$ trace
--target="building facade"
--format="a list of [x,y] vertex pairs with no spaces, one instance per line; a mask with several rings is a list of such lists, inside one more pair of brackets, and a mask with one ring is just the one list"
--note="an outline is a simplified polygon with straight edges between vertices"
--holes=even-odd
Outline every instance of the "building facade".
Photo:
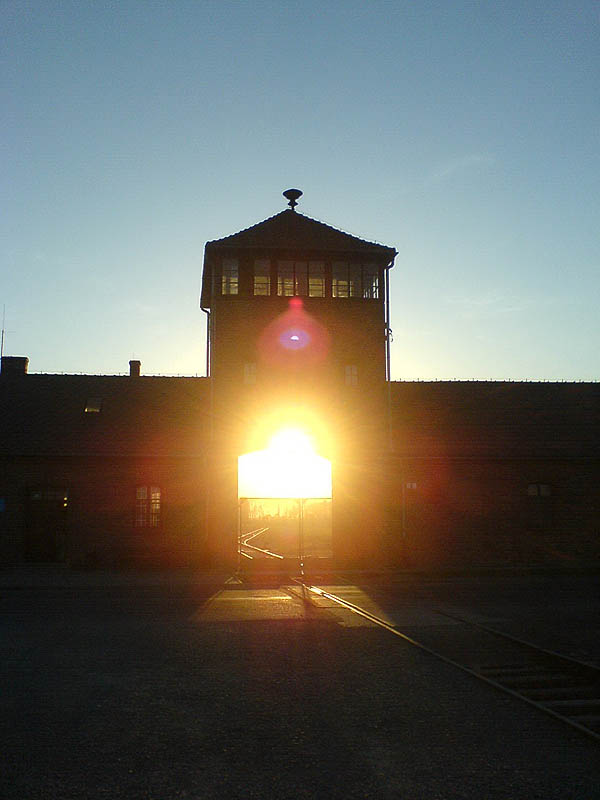
[[142,376],[139,362],[130,362],[129,376],[29,374],[26,358],[3,357],[0,378],[0,565],[57,561],[80,567],[236,565],[240,506],[237,485],[237,457],[262,448],[281,426],[300,426],[332,465],[331,546],[334,565],[359,567],[460,568],[474,565],[543,564],[578,566],[597,564],[600,553],[600,383],[391,382],[389,368],[389,278],[396,254],[394,248],[359,239],[295,211],[300,192],[289,190],[290,208],[254,226],[205,245],[201,305],[208,318],[208,378],[171,378]]
[[235,537],[237,505],[237,460],[240,455],[264,446],[271,435],[284,426],[299,426],[309,434],[322,454],[331,460],[333,472],[332,549],[338,562],[373,559],[378,545],[372,530],[380,527],[383,506],[379,483],[388,436],[388,291],[389,271],[397,254],[394,249],[354,237],[295,212],[295,190],[291,190],[290,208],[248,229],[206,245],[204,263],[201,304],[209,316],[208,331],[210,362],[212,438],[211,453],[213,484],[209,490],[209,538],[217,548],[231,553],[233,543],[223,536],[223,527]]
[[58,375],[27,374],[26,359],[3,359],[0,386],[0,564],[28,562],[64,562],[74,566],[181,565],[201,561],[207,546],[204,537],[206,458],[204,443],[208,434],[209,385],[205,378],[160,378],[139,376],[135,361],[130,376]]

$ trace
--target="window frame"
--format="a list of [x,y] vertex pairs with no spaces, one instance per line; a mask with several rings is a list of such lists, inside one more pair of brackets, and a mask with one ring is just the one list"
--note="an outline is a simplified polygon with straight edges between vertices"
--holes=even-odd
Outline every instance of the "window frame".
[[134,522],[134,528],[138,530],[156,530],[162,528],[163,518],[163,492],[161,486],[154,484],[136,484],[135,491]]
[[349,273],[348,261],[332,261],[331,266],[331,296],[334,298],[350,298]]
[[353,388],[359,385],[358,364],[346,364],[344,370],[344,379],[345,385]]
[[331,297],[336,298],[354,298],[380,300],[380,294],[381,270],[375,262],[362,262],[337,260],[331,262]]
[[223,257],[221,264],[221,296],[237,296],[239,293],[239,280],[240,276],[239,267],[239,259],[236,257]]
[[[290,259],[277,259],[277,296],[282,297],[289,297],[294,296],[295,280],[295,262]],[[289,265],[284,269],[283,265]]]
[[362,278],[361,295],[362,299],[369,299],[378,300],[381,280],[381,271],[376,263],[369,262],[361,264],[361,274]]
[[[267,258],[255,259],[253,267],[253,296],[270,296],[271,292],[271,260]],[[262,286],[267,291],[256,291]]]
[[[325,262],[321,260],[309,260],[307,274],[307,297],[313,297],[322,298],[326,296],[326,275]],[[317,285],[320,285],[320,291],[316,290]]]
[[[305,297],[309,295],[309,261],[305,259],[278,259],[276,268],[277,270],[277,296],[282,297],[287,297],[300,296]],[[285,269],[282,265],[286,265]]]

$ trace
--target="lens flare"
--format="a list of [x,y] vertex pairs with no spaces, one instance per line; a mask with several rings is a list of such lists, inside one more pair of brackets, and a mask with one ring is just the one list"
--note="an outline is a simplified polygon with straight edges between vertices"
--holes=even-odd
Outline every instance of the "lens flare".
[[311,341],[311,336],[307,331],[301,328],[290,328],[281,332],[279,339],[281,346],[288,350],[299,350],[309,345]]
[[326,327],[304,309],[302,299],[298,297],[291,297],[287,310],[273,319],[263,330],[259,339],[258,347],[261,358],[269,365],[291,370],[295,370],[322,364],[330,351],[330,339]]

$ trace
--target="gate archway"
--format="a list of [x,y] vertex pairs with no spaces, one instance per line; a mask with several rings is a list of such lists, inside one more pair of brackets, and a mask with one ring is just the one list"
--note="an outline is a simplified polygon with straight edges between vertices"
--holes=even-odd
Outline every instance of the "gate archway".
[[260,558],[284,560],[298,558],[301,573],[306,558],[331,558],[331,513],[332,479],[331,462],[314,451],[307,436],[297,429],[284,429],[273,437],[268,448],[241,455],[238,459],[238,499],[239,507],[238,546],[239,562]]

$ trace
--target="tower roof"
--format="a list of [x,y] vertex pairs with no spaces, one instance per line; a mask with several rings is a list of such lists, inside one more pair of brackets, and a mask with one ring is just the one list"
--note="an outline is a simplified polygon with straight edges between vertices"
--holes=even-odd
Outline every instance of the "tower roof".
[[350,254],[388,264],[398,255],[394,248],[365,240],[299,213],[291,208],[285,210],[250,227],[220,239],[207,242],[205,248],[202,294],[202,306],[210,294],[211,256],[216,255],[222,250],[295,251],[299,253],[324,254]]
[[206,247],[262,248],[312,250],[347,252],[363,252],[391,259],[396,255],[395,249],[359,238],[292,210],[287,209],[271,217],[248,228],[218,240],[208,242]]

